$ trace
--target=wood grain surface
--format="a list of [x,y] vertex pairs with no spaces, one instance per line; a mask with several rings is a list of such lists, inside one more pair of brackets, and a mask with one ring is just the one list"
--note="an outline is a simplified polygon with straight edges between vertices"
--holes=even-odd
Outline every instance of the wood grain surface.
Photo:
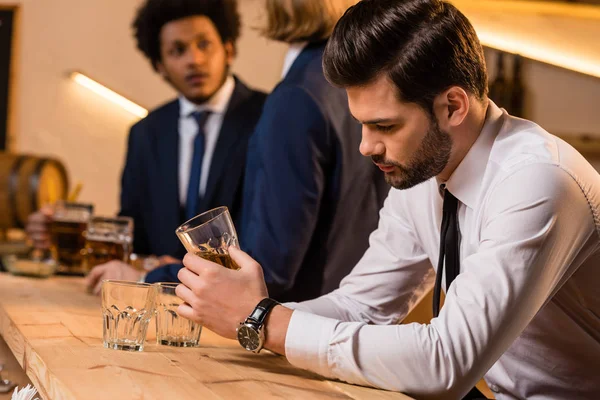
[[406,395],[328,381],[309,372],[293,367],[282,357],[266,352],[255,355],[244,350],[234,341],[224,339],[206,330],[202,334],[200,347],[179,349],[155,344],[155,325],[149,327],[146,347],[143,352],[134,353],[104,349],[102,343],[102,324],[100,299],[85,293],[83,279],[56,277],[44,280],[0,274],[0,332],[15,357],[45,400],[58,399],[195,399],[230,399],[234,398],[279,399],[374,399],[378,400],[409,399]]

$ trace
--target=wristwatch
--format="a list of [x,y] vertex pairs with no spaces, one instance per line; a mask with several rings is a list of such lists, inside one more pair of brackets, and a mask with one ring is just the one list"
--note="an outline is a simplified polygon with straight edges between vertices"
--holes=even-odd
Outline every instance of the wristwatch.
[[240,325],[237,329],[237,337],[240,344],[245,349],[254,353],[259,353],[263,347],[265,342],[265,337],[264,322],[272,308],[280,303],[270,298],[266,298],[261,300],[252,313],[247,317],[245,321],[240,323]]

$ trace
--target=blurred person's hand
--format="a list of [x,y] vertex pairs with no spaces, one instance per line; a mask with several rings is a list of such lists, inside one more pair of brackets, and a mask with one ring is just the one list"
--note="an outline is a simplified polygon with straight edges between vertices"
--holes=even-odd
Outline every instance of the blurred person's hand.
[[53,206],[47,205],[29,216],[26,225],[26,231],[28,238],[32,243],[33,247],[37,249],[49,249],[51,245],[49,226],[54,212]]
[[154,255],[146,256],[133,253],[130,257],[129,263],[137,270],[142,270],[146,272],[149,272],[161,267],[172,264],[182,264],[182,261],[169,255],[165,255],[158,257]]
[[100,295],[101,291],[102,281],[110,279],[115,280],[131,281],[136,282],[142,277],[143,273],[142,271],[136,269],[120,260],[114,260],[94,267],[86,277],[86,283],[87,291],[96,295]]

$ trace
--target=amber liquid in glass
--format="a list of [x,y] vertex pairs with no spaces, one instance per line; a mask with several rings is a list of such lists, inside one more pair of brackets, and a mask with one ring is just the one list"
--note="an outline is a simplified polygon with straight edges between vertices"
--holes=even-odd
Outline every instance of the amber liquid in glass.
[[75,274],[79,275],[83,273],[81,265],[85,243],[85,233],[87,226],[87,222],[76,222],[70,221],[54,220],[51,224],[50,229],[52,248],[52,253],[55,260],[59,262],[58,272],[65,274]]
[[88,271],[98,265],[106,263],[113,260],[119,260],[124,262],[128,262],[130,252],[129,245],[124,242],[105,240],[101,240],[88,237],[86,244],[86,269]]
[[218,264],[226,268],[234,270],[239,270],[240,268],[231,258],[229,254],[222,254],[215,251],[201,251],[199,250],[195,252],[195,255],[207,260]]

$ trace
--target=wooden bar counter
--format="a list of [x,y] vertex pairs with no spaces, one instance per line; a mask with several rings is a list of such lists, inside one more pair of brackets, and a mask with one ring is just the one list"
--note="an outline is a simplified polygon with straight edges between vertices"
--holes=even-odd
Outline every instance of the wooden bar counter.
[[34,384],[44,400],[65,399],[113,399],[117,400],[154,399],[184,400],[225,399],[408,399],[406,395],[328,381],[316,375],[293,367],[282,357],[266,352],[255,355],[244,350],[234,341],[224,339],[206,330],[202,332],[200,347],[179,349],[155,344],[155,324],[150,325],[144,351],[135,353],[104,349],[102,343],[102,323],[100,299],[85,293],[83,278],[55,277],[43,280],[0,274],[0,333],[23,369]]

